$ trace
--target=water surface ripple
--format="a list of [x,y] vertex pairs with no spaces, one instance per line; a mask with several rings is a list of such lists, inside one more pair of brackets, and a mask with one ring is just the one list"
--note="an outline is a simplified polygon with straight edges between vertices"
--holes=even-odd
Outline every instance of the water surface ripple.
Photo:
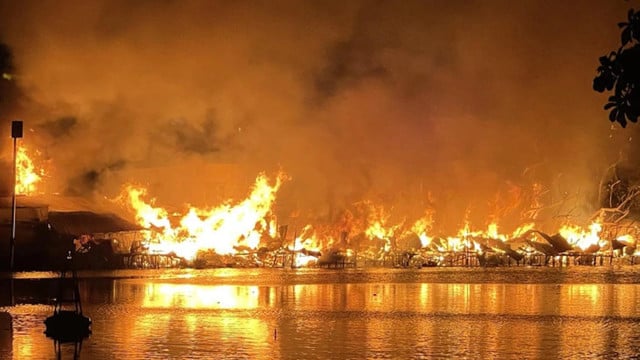
[[93,319],[93,334],[78,344],[66,343],[56,348],[54,341],[44,335],[43,320],[50,315],[57,282],[56,273],[21,273],[3,276],[0,315],[0,359],[54,359],[58,358],[107,359],[398,359],[466,358],[535,359],[631,358],[640,353],[640,267],[574,267],[563,268],[489,268],[361,269],[261,269],[164,270],[81,272],[80,289],[85,313]]

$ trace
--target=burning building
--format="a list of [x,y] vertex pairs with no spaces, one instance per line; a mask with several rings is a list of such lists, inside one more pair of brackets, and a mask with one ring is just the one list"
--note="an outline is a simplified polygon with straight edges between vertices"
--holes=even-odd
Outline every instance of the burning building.
[[[69,250],[75,255],[76,265],[82,268],[121,267],[123,254],[128,253],[131,245],[140,238],[140,227],[125,220],[114,214],[113,210],[107,202],[79,197],[45,194],[42,182],[46,175],[45,169],[35,164],[25,146],[17,147],[15,167],[16,174],[15,191],[16,196],[14,268],[19,270],[60,268]],[[0,247],[5,250],[0,253],[7,258],[5,264],[9,264],[13,206],[11,197],[0,197]]]
[[[635,236],[611,235],[610,227],[620,222],[592,219],[600,174],[603,168],[638,143],[627,132],[610,129],[588,83],[603,47],[619,35],[608,30],[613,15],[628,5],[531,2],[510,10],[491,2],[408,2],[318,3],[294,2],[277,9],[267,5],[167,2],[151,7],[109,2],[104,6],[6,3],[0,27],[17,54],[16,76],[8,76],[3,85],[24,88],[29,105],[19,115],[32,120],[43,149],[60,171],[50,178],[78,195],[109,195],[133,180],[149,184],[147,191],[132,185],[123,197],[132,213],[116,212],[145,229],[139,248],[146,252],[173,254],[192,262],[224,265],[243,256],[255,264],[330,264],[358,259],[377,264],[397,254],[404,264],[433,261],[450,264],[462,253],[493,260],[493,254],[507,254],[515,262],[535,253],[550,256],[574,251],[605,252],[624,244],[624,254],[634,254]],[[252,176],[281,167],[294,179],[279,190],[278,180],[259,177],[252,191],[235,177],[236,166],[204,166],[217,163],[239,164]],[[558,229],[577,224],[586,236],[566,235]],[[566,26],[568,12],[580,23],[595,24],[589,27]],[[242,193],[229,198],[226,187],[240,185]],[[281,254],[289,260],[270,261],[268,254]],[[603,227],[598,231],[582,228],[595,222]],[[102,222],[78,216],[82,224]],[[84,236],[77,243],[90,244],[90,237]],[[93,229],[72,234],[81,237]],[[558,240],[559,233],[571,247]]]
[[[506,196],[500,196],[490,207],[494,215],[485,230],[479,230],[466,221],[454,235],[448,234],[437,223],[436,209],[430,205],[422,210],[422,216],[411,218],[409,213],[400,213],[381,202],[361,201],[344,208],[341,213],[328,217],[283,212],[276,200],[281,187],[292,178],[282,172],[272,176],[263,173],[258,175],[249,190],[240,195],[241,175],[236,166],[226,164],[210,165],[202,170],[220,175],[214,178],[202,177],[196,182],[181,175],[189,169],[189,165],[120,172],[120,177],[137,179],[163,194],[168,178],[184,182],[183,187],[191,186],[193,198],[218,205],[166,207],[144,187],[127,184],[113,202],[94,196],[77,197],[39,194],[37,188],[44,173],[36,168],[22,149],[17,170],[17,217],[16,268],[52,268],[60,265],[67,251],[72,251],[79,266],[84,268],[181,266],[208,267],[231,266],[403,266],[499,265],[513,262],[544,265],[570,257],[585,265],[597,256],[618,257],[635,255],[638,232],[631,219],[625,219],[626,208],[602,210],[586,230],[568,221],[542,222],[545,209],[542,188],[536,183],[529,190],[512,186]],[[11,226],[11,200],[5,197],[0,204],[0,225],[7,235],[3,240],[8,250]],[[505,233],[498,230],[498,219],[519,218],[515,230]],[[180,200],[165,195],[162,200],[175,203]]]
[[[36,196],[32,197],[18,196],[16,204],[15,270],[48,269],[56,269],[63,265],[68,251],[73,252],[77,267],[83,268],[122,267],[123,256],[129,252],[131,244],[141,239],[140,227],[104,210],[98,210],[84,199],[55,196]],[[0,239],[0,246],[8,251],[2,251],[2,255],[8,254],[12,223],[11,216],[11,198],[0,198],[0,230],[3,235]]]

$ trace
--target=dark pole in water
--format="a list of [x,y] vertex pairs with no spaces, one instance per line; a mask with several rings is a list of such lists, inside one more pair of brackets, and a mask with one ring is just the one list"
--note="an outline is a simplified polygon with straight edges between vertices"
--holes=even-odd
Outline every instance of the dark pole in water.
[[12,130],[11,135],[13,139],[13,167],[12,171],[13,175],[12,198],[11,218],[12,224],[12,228],[10,242],[10,260],[9,264],[10,268],[10,272],[14,270],[14,255],[16,235],[16,193],[17,173],[16,169],[17,161],[17,138],[22,138],[23,128],[23,122],[18,120],[12,122]]

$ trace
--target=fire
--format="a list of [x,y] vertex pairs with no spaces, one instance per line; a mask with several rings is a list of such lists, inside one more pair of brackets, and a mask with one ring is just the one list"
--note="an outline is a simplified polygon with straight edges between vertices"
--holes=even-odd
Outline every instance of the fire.
[[637,244],[635,239],[633,235],[628,234],[624,234],[624,235],[617,236],[615,240],[622,245],[629,248],[632,251],[627,253],[628,255],[632,254],[636,256],[640,255],[640,251],[637,247]]
[[[448,248],[442,250],[456,251],[471,250],[480,250],[480,244],[473,240],[474,238],[481,237],[485,234],[481,231],[471,231],[469,223],[465,221],[465,226],[459,230],[457,236],[447,238]],[[497,225],[492,223],[489,227],[489,231],[494,230],[492,231],[497,232]]]
[[18,146],[16,154],[16,176],[15,193],[21,195],[33,195],[36,191],[37,187],[36,186],[41,180],[45,170],[37,169],[32,160],[29,156],[27,150],[24,146]]
[[170,216],[166,209],[154,206],[155,200],[151,199],[148,203],[143,198],[146,194],[145,190],[129,186],[126,190],[130,206],[136,213],[136,219],[140,225],[153,231],[148,232],[149,251],[161,253],[173,253],[188,260],[194,260],[198,252],[202,250],[213,250],[216,254],[225,255],[235,254],[241,249],[257,249],[262,236],[274,236],[275,227],[272,218],[272,207],[275,200],[275,196],[285,176],[280,174],[273,185],[269,184],[269,179],[262,173],[257,177],[252,191],[246,199],[236,204],[226,203],[212,209],[202,209],[190,207],[183,216]]
[[595,221],[588,226],[589,230],[585,231],[578,226],[572,225],[565,225],[558,231],[570,244],[579,248],[583,251],[595,246],[598,249],[606,245],[606,241],[602,240],[599,235],[602,230],[602,223]]
[[313,229],[311,225],[306,225],[303,229],[300,235],[295,238],[293,246],[289,246],[289,250],[294,251],[294,262],[296,267],[306,266],[313,262],[317,261],[318,258],[321,253],[320,241],[318,240],[316,232]]
[[[273,183],[262,173],[256,179],[252,190],[246,199],[236,203],[228,202],[210,209],[189,207],[182,213],[174,214],[156,205],[154,199],[147,200],[147,195],[144,189],[129,186],[126,190],[130,207],[134,209],[138,223],[147,229],[148,251],[167,254],[172,252],[188,261],[194,261],[200,251],[210,251],[218,255],[255,256],[261,260],[276,264],[274,259],[285,259],[280,263],[300,267],[353,256],[368,260],[382,261],[386,259],[420,255],[417,259],[433,259],[458,258],[461,252],[466,256],[477,256],[482,259],[505,255],[518,261],[534,253],[547,255],[579,250],[590,253],[600,252],[611,248],[611,242],[602,239],[603,224],[597,220],[586,229],[573,225],[565,225],[554,233],[546,233],[539,230],[533,222],[523,224],[510,233],[501,231],[495,217],[483,230],[477,230],[468,220],[453,236],[435,236],[434,231],[433,209],[427,209],[424,216],[415,220],[406,218],[393,222],[390,213],[381,206],[366,202],[356,204],[366,206],[354,215],[348,211],[337,223],[309,224],[305,226],[291,238],[286,239],[286,230],[279,233],[273,208],[276,196],[283,179],[281,174]],[[635,250],[635,241],[620,237],[619,242],[628,247],[625,253]],[[273,258],[263,257],[265,249],[277,255]]]
[[370,239],[379,239],[384,241],[384,247],[382,251],[387,254],[391,248],[391,240],[399,226],[400,225],[392,226],[387,226],[386,224],[389,219],[389,215],[385,214],[384,210],[382,206],[375,206],[371,205],[371,211],[369,217],[369,225],[365,231],[365,235]]
[[430,212],[425,217],[418,219],[414,224],[410,230],[419,237],[422,247],[426,247],[430,245],[432,241],[432,237],[427,234],[431,229],[433,221]]
[[[555,255],[569,252],[608,253],[612,256],[640,255],[636,240],[637,234],[624,234],[625,229],[612,235],[610,222],[603,224],[602,219],[592,222],[586,229],[573,224],[564,224],[557,232],[545,233],[536,228],[534,223],[526,223],[510,233],[501,233],[497,221],[490,222],[484,230],[477,230],[467,220],[454,236],[438,236],[434,234],[434,209],[426,209],[423,217],[411,222],[412,217],[393,222],[390,212],[381,205],[364,202],[365,210],[355,216],[347,208],[343,219],[334,223],[307,225],[291,239],[286,240],[286,232],[278,234],[274,206],[277,193],[286,176],[280,173],[273,182],[264,174],[259,174],[247,198],[237,202],[229,201],[213,208],[187,207],[182,213],[175,213],[155,204],[155,199],[149,198],[145,188],[130,186],[125,187],[125,195],[138,223],[145,228],[146,247],[151,253],[173,254],[193,262],[200,251],[211,251],[218,255],[250,254],[264,244],[269,251],[276,250],[287,255],[295,267],[306,266],[319,260],[324,251],[347,256],[354,255],[382,261],[387,257],[405,253],[422,254],[466,252],[486,256],[488,252],[523,256],[534,252]],[[26,147],[18,146],[16,153],[16,194],[29,195],[36,193],[45,173],[44,169],[38,168]],[[513,210],[512,202],[520,203],[520,196],[513,195],[513,200],[495,207],[501,215]],[[541,207],[540,196],[544,191],[539,185],[534,184],[533,210]],[[521,219],[541,221],[538,213],[533,214],[528,210]],[[488,218],[492,220],[503,218],[495,215]]]

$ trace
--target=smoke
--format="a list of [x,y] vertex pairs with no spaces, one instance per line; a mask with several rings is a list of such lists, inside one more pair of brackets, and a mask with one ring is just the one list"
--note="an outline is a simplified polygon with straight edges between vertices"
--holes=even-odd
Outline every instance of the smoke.
[[[14,81],[26,95],[28,106],[1,115],[21,117],[30,131],[23,140],[40,149],[55,170],[48,181],[61,192],[115,195],[126,181],[149,182],[159,201],[202,204],[216,200],[211,188],[222,181],[234,183],[221,190],[224,198],[246,192],[257,172],[284,170],[291,178],[280,191],[277,208],[285,216],[295,211],[334,221],[343,210],[362,200],[382,203],[401,216],[416,216],[433,206],[442,224],[458,225],[468,213],[485,222],[498,195],[516,186],[526,190],[538,182],[551,190],[546,196],[551,203],[568,193],[578,193],[586,214],[603,169],[616,158],[620,145],[610,135],[602,97],[590,89],[598,57],[618,41],[616,23],[627,13],[625,2],[595,1],[581,3],[530,1],[515,2],[369,1],[273,2],[177,1],[38,1],[0,2],[0,40],[12,49],[16,69]],[[232,176],[219,172],[218,164],[233,164]]]

